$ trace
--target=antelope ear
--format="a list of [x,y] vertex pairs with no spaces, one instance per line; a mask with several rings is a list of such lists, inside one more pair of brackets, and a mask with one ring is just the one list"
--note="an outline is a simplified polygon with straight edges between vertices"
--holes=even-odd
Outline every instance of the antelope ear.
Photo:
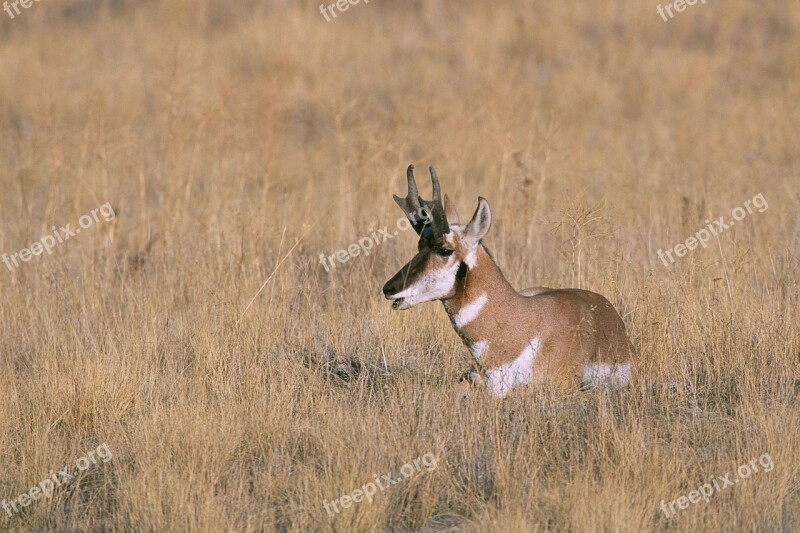
[[453,202],[452,202],[446,193],[444,196],[444,206],[446,217],[448,224],[455,225],[460,223],[459,215]]
[[476,246],[480,241],[489,231],[491,224],[491,212],[488,202],[480,196],[478,206],[471,220],[467,225],[464,232],[464,238],[467,244],[472,247]]

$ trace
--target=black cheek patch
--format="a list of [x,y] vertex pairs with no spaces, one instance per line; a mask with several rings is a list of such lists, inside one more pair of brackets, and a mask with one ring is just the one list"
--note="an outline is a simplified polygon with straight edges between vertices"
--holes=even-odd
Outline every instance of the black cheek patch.
[[456,280],[457,282],[462,280],[466,275],[468,270],[466,263],[462,262],[461,262],[458,269],[456,276]]

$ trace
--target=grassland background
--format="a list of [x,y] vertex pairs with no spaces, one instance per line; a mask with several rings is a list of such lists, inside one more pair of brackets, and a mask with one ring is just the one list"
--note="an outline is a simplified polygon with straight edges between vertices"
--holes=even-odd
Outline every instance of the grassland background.
[[[699,2],[665,24],[648,1],[378,1],[356,5],[328,24],[311,1],[41,1],[12,20],[0,11],[0,252],[10,254],[108,201],[118,214],[11,273],[0,265],[0,498],[13,499],[105,441],[115,458],[11,518],[0,512],[0,529],[122,531],[457,530],[788,531],[800,529],[800,312],[798,308],[798,222],[800,218],[800,2]],[[581,286],[605,294],[620,308],[639,354],[635,384],[621,394],[531,395],[492,404],[480,395],[454,407],[452,389],[470,359],[438,304],[392,313],[379,288],[414,253],[415,240],[409,231],[327,274],[318,261],[401,216],[390,195],[404,191],[404,168],[435,163],[444,187],[467,216],[481,194],[490,201],[495,219],[487,243],[513,285]],[[439,466],[330,518],[322,505],[429,451]],[[666,269],[656,256],[761,192],[770,205]],[[767,452],[776,466],[667,519],[658,502],[673,499]],[[672,381],[689,385],[677,393],[651,386]]]

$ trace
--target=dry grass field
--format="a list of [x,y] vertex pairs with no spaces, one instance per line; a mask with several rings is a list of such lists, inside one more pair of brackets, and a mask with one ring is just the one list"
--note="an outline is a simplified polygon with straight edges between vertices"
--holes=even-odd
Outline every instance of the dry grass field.
[[[791,0],[698,2],[664,23],[653,2],[371,0],[326,21],[313,1],[111,0],[43,0],[13,16],[0,10],[0,248],[0,270],[0,531],[798,531],[800,522],[800,3]],[[633,384],[621,392],[540,391],[491,401],[478,391],[457,406],[453,390],[471,359],[438,302],[393,312],[380,288],[416,251],[416,236],[409,230],[328,271],[319,262],[402,217],[390,195],[405,194],[405,167],[433,165],[463,215],[473,213],[479,194],[490,201],[494,219],[486,242],[513,286],[583,287],[606,295],[620,310],[638,354]],[[671,248],[760,194],[765,205],[667,266],[657,253]],[[339,499],[389,473],[399,482],[347,507]],[[82,231],[47,250],[33,245],[69,225]],[[676,503],[713,479],[720,485],[705,501]],[[430,197],[429,182],[420,171],[422,193]],[[114,216],[90,218],[102,206]]]

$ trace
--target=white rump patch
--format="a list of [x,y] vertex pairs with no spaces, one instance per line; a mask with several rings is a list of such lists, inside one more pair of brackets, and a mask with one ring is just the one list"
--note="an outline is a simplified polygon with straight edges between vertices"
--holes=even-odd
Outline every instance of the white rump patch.
[[487,382],[487,393],[491,396],[499,398],[505,397],[511,390],[517,386],[530,384],[533,376],[533,365],[539,346],[539,338],[534,338],[530,343],[514,361],[505,364],[498,367],[486,370]]
[[624,387],[630,382],[632,375],[632,369],[630,361],[622,364],[592,363],[588,363],[584,366],[583,379],[584,384],[594,387],[601,388],[620,388]]
[[471,344],[469,344],[468,347],[469,350],[475,359],[479,362],[485,351],[488,346],[488,342],[484,340]]
[[453,321],[456,328],[462,328],[474,320],[478,316],[488,300],[486,293],[483,293],[473,301],[461,308],[454,318]]

